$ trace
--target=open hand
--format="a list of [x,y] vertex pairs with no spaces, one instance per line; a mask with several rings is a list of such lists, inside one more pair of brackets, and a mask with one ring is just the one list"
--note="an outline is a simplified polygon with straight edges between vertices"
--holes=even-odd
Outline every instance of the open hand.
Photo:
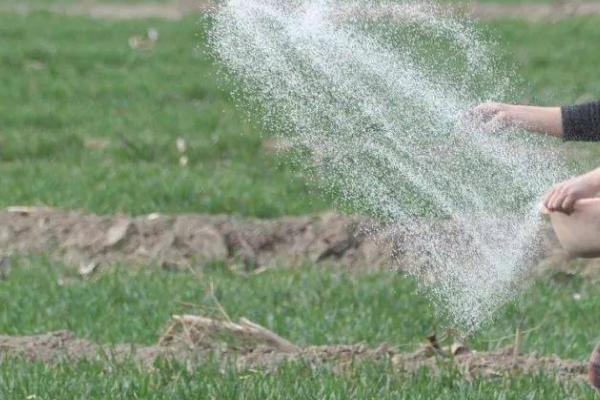
[[487,102],[479,105],[466,112],[466,118],[471,122],[478,124],[478,127],[484,131],[492,133],[496,132],[511,126],[518,125],[518,122],[515,118],[513,111],[515,106],[508,104],[492,102]]

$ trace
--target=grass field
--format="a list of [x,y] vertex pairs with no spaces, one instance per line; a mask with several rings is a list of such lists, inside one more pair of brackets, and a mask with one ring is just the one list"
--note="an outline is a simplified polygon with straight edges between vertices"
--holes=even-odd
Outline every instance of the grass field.
[[64,365],[54,368],[17,362],[9,368],[6,363],[0,366],[0,383],[7,382],[0,394],[10,398],[25,398],[33,393],[40,393],[36,398],[99,398],[126,399],[136,398],[153,399],[274,399],[291,398],[314,399],[406,399],[425,400],[476,399],[480,400],[496,398],[515,400],[520,399],[592,399],[596,398],[584,384],[559,385],[552,377],[536,376],[490,381],[476,378],[473,382],[461,381],[456,371],[443,371],[438,379],[433,379],[425,372],[407,380],[395,375],[387,365],[364,365],[346,376],[326,370],[314,370],[305,365],[294,363],[285,366],[274,373],[248,371],[238,374],[209,365],[192,372],[172,366],[160,369],[150,374],[138,371],[134,366],[121,366],[106,371],[102,366],[93,364],[75,365]]
[[[100,213],[200,212],[229,213],[265,218],[316,211],[332,207],[332,199],[318,194],[315,184],[298,175],[289,163],[264,150],[260,126],[235,108],[228,87],[204,49],[206,24],[194,16],[175,23],[161,20],[111,21],[39,13],[27,17],[0,13],[0,171],[2,178],[0,207],[21,204],[85,209]],[[73,268],[40,256],[16,258],[8,281],[0,281],[0,333],[20,335],[64,329],[101,343],[155,344],[172,313],[218,313],[209,285],[214,284],[214,294],[233,319],[246,316],[298,344],[366,343],[375,346],[384,341],[411,351],[439,324],[425,296],[417,291],[413,280],[396,273],[346,274],[315,267],[271,270],[255,276],[239,276],[218,261],[198,273],[164,271],[148,266],[119,265],[91,279],[82,279]],[[436,376],[425,370],[408,380],[385,363],[361,364],[344,373],[294,362],[273,372],[250,370],[240,372],[209,363],[190,372],[185,365],[166,365],[149,372],[134,365],[109,365],[99,362],[63,363],[55,366],[10,359],[0,363],[0,399],[123,398],[164,399],[183,398],[448,399],[592,399],[596,397],[585,383],[562,382],[550,374],[521,375],[466,381],[458,370],[444,369]],[[497,40],[505,58],[515,63],[524,82],[522,98],[533,103],[556,104],[600,97],[600,81],[597,77],[599,18],[577,18],[554,23],[493,22],[482,27]],[[540,281],[516,303],[507,306],[470,343],[477,351],[511,346],[517,325],[526,332],[522,350],[586,360],[600,332],[596,309],[600,306],[598,285],[580,278]],[[569,145],[576,171],[592,167],[600,152],[596,146]],[[153,50],[133,50],[128,42],[133,35],[144,35],[150,27],[161,34]],[[175,143],[180,136],[187,140],[189,164],[182,168]]]
[[[374,345],[386,342],[412,351],[434,328],[435,321],[425,297],[417,292],[411,280],[394,273],[359,275],[335,274],[309,267],[297,270],[275,270],[249,277],[234,275],[216,263],[199,277],[191,272],[171,273],[148,268],[135,272],[124,265],[91,280],[83,280],[70,269],[41,258],[26,258],[18,261],[16,270],[9,281],[0,282],[0,333],[25,334],[66,329],[101,343],[155,344],[172,313],[219,314],[212,292],[233,320],[245,315],[300,345],[310,344],[363,343]],[[426,370],[411,379],[404,378],[384,362],[361,364],[353,371],[340,375],[327,369],[312,369],[300,362],[290,364],[272,373],[250,370],[239,373],[210,364],[190,373],[184,366],[170,365],[150,373],[136,366],[115,364],[107,370],[102,362],[65,363],[52,367],[24,361],[11,361],[0,366],[0,394],[12,399],[34,394],[42,398],[103,398],[109,395],[114,398],[190,398],[276,398],[293,395],[303,398],[303,393],[312,398],[411,398],[528,398],[595,398],[584,383],[559,383],[553,375],[519,376],[466,382],[452,367],[433,378]],[[517,324],[525,331],[523,350],[585,360],[596,339],[600,326],[595,313],[600,293],[597,285],[578,278],[566,283],[540,282],[517,303],[503,308],[496,320],[471,339],[470,345],[479,350],[501,348],[512,344]]]
[[503,380],[475,379],[471,382],[463,381],[457,371],[442,371],[439,377],[433,380],[428,373],[423,372],[407,380],[396,374],[386,365],[363,365],[347,374],[341,374],[326,370],[315,370],[300,363],[288,364],[273,373],[257,371],[247,371],[236,373],[210,364],[191,372],[182,367],[172,366],[161,368],[150,374],[140,371],[134,366],[119,366],[106,370],[105,366],[92,363],[70,365],[66,364],[53,368],[21,362],[16,362],[10,366],[6,363],[0,365],[0,394],[9,398],[100,398],[123,399],[139,398],[148,399],[281,399],[286,398],[338,400],[351,398],[358,399],[408,399],[412,400],[491,399],[519,400],[524,399],[593,399],[597,397],[583,384],[560,384],[552,377],[539,375]]
[[[24,203],[69,208],[83,208],[102,213],[120,211],[136,214],[154,212],[186,212],[233,213],[262,217],[306,213],[331,206],[331,199],[317,195],[315,185],[297,176],[289,164],[264,151],[258,124],[237,112],[229,95],[229,87],[219,76],[203,45],[205,26],[194,16],[180,22],[150,21],[115,22],[39,14],[28,17],[0,15],[0,64],[3,70],[0,103],[4,116],[0,123],[2,144],[0,154],[4,189],[0,195],[0,206]],[[524,82],[523,99],[542,104],[569,103],[578,99],[600,97],[600,84],[597,79],[595,47],[600,35],[596,19],[580,19],[556,24],[495,23],[488,28],[498,38],[507,56],[518,64]],[[127,43],[131,36],[144,34],[150,26],[160,31],[160,40],[152,51],[132,50]],[[175,143],[178,136],[187,139],[189,165],[181,168]],[[580,170],[589,167],[595,155],[578,160]],[[77,43],[70,41],[77,34]]]
[[[254,276],[239,276],[218,263],[204,269],[200,277],[190,272],[172,273],[149,267],[136,272],[123,265],[92,280],[83,280],[75,271],[42,258],[19,260],[17,269],[6,282],[0,282],[0,332],[11,334],[26,334],[65,329],[100,343],[133,343],[150,345],[157,342],[172,314],[191,313],[219,314],[219,310],[209,287],[212,282],[214,295],[232,320],[247,317],[300,345],[316,345],[363,342],[373,346],[386,342],[412,350],[443,321],[437,321],[426,297],[418,291],[412,280],[397,273],[387,272],[364,274],[333,273],[311,266],[293,270],[282,268]],[[600,324],[594,312],[600,292],[596,284],[579,279],[561,283],[553,281],[540,282],[517,302],[507,306],[498,314],[498,318],[470,340],[475,348],[485,351],[511,345],[517,325],[527,332],[522,349],[550,355],[555,353],[565,358],[584,359],[588,356],[600,332]]]
[[[115,22],[41,15],[29,17],[0,16],[0,36],[4,38],[0,49],[3,91],[0,102],[7,115],[2,122],[3,143],[0,153],[6,198],[1,201],[2,205],[18,203],[41,203],[62,207],[83,207],[100,212],[120,210],[132,213],[192,211],[230,212],[267,217],[287,213],[300,213],[324,206],[310,201],[306,191],[306,183],[294,178],[294,172],[284,166],[278,169],[276,160],[261,151],[261,139],[245,120],[234,110],[226,85],[220,85],[215,68],[199,47],[203,41],[203,28],[196,16],[180,23],[157,21]],[[127,42],[132,35],[145,34],[149,26],[158,29],[162,38],[152,52],[132,50]],[[181,169],[175,144],[178,137],[187,138],[189,165]],[[81,39],[75,44],[71,42],[72,34]]]

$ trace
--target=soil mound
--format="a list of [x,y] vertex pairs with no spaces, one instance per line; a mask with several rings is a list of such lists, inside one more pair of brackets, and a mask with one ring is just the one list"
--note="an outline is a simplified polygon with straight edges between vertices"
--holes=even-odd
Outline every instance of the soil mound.
[[[297,267],[308,263],[339,268],[352,272],[366,272],[387,269],[402,270],[404,266],[414,266],[426,263],[424,256],[415,254],[409,240],[405,240],[392,230],[363,217],[338,214],[331,212],[314,215],[263,220],[237,217],[194,214],[168,216],[156,214],[134,217],[123,215],[102,216],[83,212],[41,208],[12,207],[0,212],[0,255],[7,259],[12,255],[46,254],[85,271],[94,271],[99,266],[121,262],[137,265],[155,265],[168,269],[187,267],[200,267],[211,261],[223,261],[247,272],[273,267]],[[548,225],[543,232],[543,248],[537,273],[548,273],[570,276],[577,272],[594,279],[600,270],[598,260],[572,261],[562,251],[551,229]]]
[[329,213],[319,215],[298,217],[286,217],[274,220],[241,219],[227,216],[190,215],[166,216],[155,214],[137,217],[129,217],[124,215],[106,216],[50,209],[16,208],[0,211],[0,253],[9,254],[49,254],[61,258],[69,264],[82,265],[95,265],[118,262],[146,263],[157,264],[166,268],[175,268],[179,266],[200,265],[213,260],[225,260],[231,263],[241,263],[247,270],[278,265],[296,266],[306,263],[333,263],[342,265],[346,268],[376,269],[385,266],[391,266],[392,243],[385,238],[385,232],[373,235],[374,224],[365,218]]
[[139,346],[124,344],[113,347],[101,345],[76,337],[67,330],[32,336],[0,336],[0,362],[9,362],[10,358],[18,357],[33,361],[40,361],[51,365],[65,361],[92,360],[110,362],[120,362],[131,360],[150,368],[158,358],[186,363],[187,367],[200,365],[207,360],[220,360],[230,365],[232,360],[238,369],[259,368],[275,369],[285,361],[300,361],[309,363],[314,366],[329,366],[339,371],[363,361],[385,361],[400,372],[409,374],[425,368],[435,373],[440,368],[454,368],[468,379],[478,376],[493,377],[544,372],[566,380],[581,380],[586,378],[587,362],[560,359],[555,356],[545,357],[534,354],[518,354],[511,348],[488,352],[475,352],[464,346],[445,349],[431,343],[411,353],[402,352],[387,343],[373,348],[360,344],[299,347],[247,319],[236,323],[195,316],[175,316],[172,323],[159,343],[154,346]]

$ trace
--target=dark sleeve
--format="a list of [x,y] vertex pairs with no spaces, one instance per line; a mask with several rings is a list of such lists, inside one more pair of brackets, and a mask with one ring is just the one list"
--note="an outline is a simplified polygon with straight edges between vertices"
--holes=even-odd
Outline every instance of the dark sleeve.
[[561,109],[563,125],[563,139],[567,141],[600,141],[600,102],[593,102],[584,104],[572,106],[566,106]]

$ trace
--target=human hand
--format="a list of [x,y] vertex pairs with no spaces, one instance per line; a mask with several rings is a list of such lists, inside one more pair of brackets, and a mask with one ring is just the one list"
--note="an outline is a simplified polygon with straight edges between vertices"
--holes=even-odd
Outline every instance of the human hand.
[[575,177],[562,182],[554,186],[544,197],[543,204],[546,209],[551,212],[555,212],[572,213],[576,201],[586,198],[592,198],[596,196],[600,190],[600,169],[591,172],[587,174]]
[[485,102],[467,111],[466,116],[468,120],[477,124],[484,131],[493,133],[511,126],[516,125],[520,122],[516,120],[513,111],[516,106],[503,103],[489,102]]

